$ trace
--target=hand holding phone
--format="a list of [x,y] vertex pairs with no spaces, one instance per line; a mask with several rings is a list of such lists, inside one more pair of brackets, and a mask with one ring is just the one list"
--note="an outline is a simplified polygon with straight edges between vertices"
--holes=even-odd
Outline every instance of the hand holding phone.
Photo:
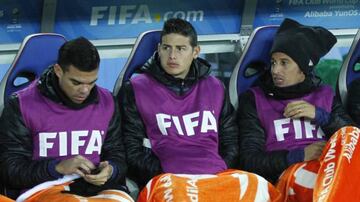
[[100,167],[96,167],[96,168],[91,170],[90,174],[93,175],[99,174],[101,170],[101,168]]

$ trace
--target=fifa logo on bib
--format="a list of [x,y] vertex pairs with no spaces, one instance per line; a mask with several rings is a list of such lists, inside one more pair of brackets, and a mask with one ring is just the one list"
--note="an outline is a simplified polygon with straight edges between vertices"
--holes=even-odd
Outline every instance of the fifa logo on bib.
[[39,157],[56,156],[60,156],[77,155],[81,153],[80,150],[84,150],[84,154],[91,154],[95,153],[99,154],[101,153],[101,149],[103,142],[104,131],[100,130],[90,130],[92,131],[84,130],[80,130],[76,131],[65,132],[67,131],[59,132],[40,132],[38,136],[39,148]]
[[325,136],[324,133],[321,128],[317,127],[308,120],[307,120],[285,118],[284,119],[280,119],[276,120],[273,121],[277,141],[284,141],[286,135],[293,134],[294,132],[295,137],[293,138],[298,139],[309,138],[313,138],[315,137],[320,139]]
[[[217,132],[217,121],[215,117],[213,112],[205,110],[201,112],[196,112],[188,114],[181,116],[177,116],[160,113],[156,114],[156,119],[158,127],[162,134],[163,135],[168,135],[168,129],[174,127],[178,134],[182,135],[191,136],[195,135],[195,129],[200,127],[200,133],[206,133],[210,131]],[[182,126],[184,126],[184,131]]]

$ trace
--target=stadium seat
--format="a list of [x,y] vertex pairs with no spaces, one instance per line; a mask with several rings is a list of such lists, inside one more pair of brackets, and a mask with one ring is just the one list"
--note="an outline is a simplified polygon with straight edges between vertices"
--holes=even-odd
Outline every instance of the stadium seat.
[[5,75],[1,81],[0,86],[0,115],[3,108],[4,103],[8,96],[17,91],[25,87],[41,75],[42,72],[50,65],[54,64],[57,59],[58,51],[61,46],[66,40],[63,35],[52,33],[36,33],[28,36],[24,39],[14,60]]
[[347,102],[347,92],[349,84],[354,80],[360,78],[360,68],[355,68],[355,66],[360,64],[360,28],[355,36],[349,51],[342,65],[339,75],[337,88],[339,95],[340,93],[341,100],[344,105],[345,106]]
[[[136,73],[137,69],[141,68],[152,55],[157,48],[159,41],[160,43],[160,38],[161,30],[152,30],[150,31],[144,32],[139,35],[136,40],[132,50],[125,65],[119,75],[115,84],[113,92],[114,96],[118,94],[121,87],[125,82],[129,80],[134,73]],[[126,180],[126,184],[130,191],[130,195],[135,199],[137,198],[139,191],[137,184],[133,181],[127,178]]]
[[275,24],[274,26],[265,26],[256,28],[251,34],[248,40],[241,56],[231,75],[229,86],[229,93],[231,102],[236,109],[238,106],[238,96],[243,93],[249,88],[250,88],[259,76],[261,71],[262,71],[266,68],[270,67],[270,62],[271,58],[269,53],[273,42],[273,39],[278,28]]
[[[7,72],[3,78],[0,84],[0,115],[2,111],[4,103],[8,96],[17,91],[25,87],[29,84],[34,80],[39,77],[42,72],[50,65],[55,63],[57,59],[58,50],[60,47],[66,40],[63,36],[58,34],[52,33],[39,33],[37,34],[33,34],[26,37],[21,44],[17,54],[13,62],[9,68]],[[7,189],[4,185],[0,183],[0,194],[3,194],[15,199],[19,193],[19,190]]]
[[120,73],[119,77],[118,77],[114,87],[113,94],[117,95],[120,89],[124,82],[128,81],[131,77],[136,71],[138,69],[142,67],[148,59],[152,56],[154,52],[157,48],[157,46],[160,41],[160,37],[161,31],[159,30],[152,30],[150,31],[144,32],[139,35],[137,39],[125,65]]

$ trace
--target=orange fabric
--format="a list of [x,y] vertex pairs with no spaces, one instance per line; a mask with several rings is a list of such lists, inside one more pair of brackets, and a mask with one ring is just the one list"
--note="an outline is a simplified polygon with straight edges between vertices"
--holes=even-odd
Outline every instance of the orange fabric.
[[138,198],[138,202],[152,202],[179,201],[183,202],[190,201],[208,202],[217,201],[256,201],[254,200],[263,201],[279,201],[280,197],[280,193],[276,190],[274,186],[269,183],[264,179],[254,174],[243,171],[233,170],[228,170],[216,175],[186,175],[164,174],[154,177],[140,193]]
[[353,127],[344,127],[335,133],[329,141],[321,158],[321,163],[314,191],[314,202],[329,201],[360,201],[360,149],[358,145],[360,133],[360,129]]
[[126,193],[122,191],[116,190],[105,190],[99,193],[98,195],[90,197],[84,197],[72,194],[61,193],[69,183],[65,183],[67,184],[58,185],[41,191],[33,195],[26,200],[26,202],[50,202],[48,201],[55,202],[77,202],[81,201],[94,202],[103,202],[101,201],[108,202],[133,202],[133,199]]
[[313,201],[317,202],[326,201],[360,201],[360,195],[359,189],[360,179],[360,152],[357,148],[360,133],[360,129],[353,127],[343,127],[334,134],[327,143],[319,160],[298,163],[291,166],[286,170],[284,172],[277,183],[276,187],[283,195],[283,201],[291,202],[294,201]]
[[0,202],[15,202],[15,201],[2,195],[0,195]]
[[315,160],[314,161],[304,162],[295,164],[286,169],[279,179],[278,183],[276,184],[276,188],[281,192],[283,197],[282,201],[293,202],[307,202],[312,201],[313,195],[313,190],[317,175],[318,170],[320,165],[319,161]]

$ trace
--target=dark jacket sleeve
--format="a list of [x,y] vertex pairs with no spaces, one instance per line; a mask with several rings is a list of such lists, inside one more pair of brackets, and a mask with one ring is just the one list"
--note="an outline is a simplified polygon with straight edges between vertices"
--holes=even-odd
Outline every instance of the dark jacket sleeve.
[[345,110],[344,106],[342,104],[338,95],[335,95],[333,99],[332,107],[329,120],[328,123],[322,126],[321,127],[327,138],[330,138],[336,131],[345,126],[354,125],[354,123],[350,117]]
[[354,80],[350,85],[348,89],[347,110],[348,112],[351,117],[357,125],[359,128],[360,126],[360,79],[356,79],[358,80]]
[[151,178],[158,174],[162,172],[161,164],[157,156],[153,153],[151,149],[143,146],[143,142],[144,138],[147,138],[145,126],[139,113],[136,106],[135,98],[132,86],[130,82],[127,82],[121,89],[118,95],[121,113],[123,118],[122,127],[124,135],[127,161],[129,168],[129,173],[128,171],[129,178],[133,179],[140,187],[144,186]]
[[1,182],[14,189],[20,189],[29,188],[43,182],[56,179],[48,173],[48,166],[51,160],[32,160],[32,151],[33,153],[32,138],[30,132],[26,127],[19,108],[19,102],[16,96],[12,96],[5,104],[4,109],[0,118],[0,177]]
[[288,151],[284,150],[268,152],[265,151],[266,137],[265,131],[262,127],[259,119],[257,113],[254,96],[249,90],[239,97],[239,102],[238,117],[240,140],[239,139],[240,149],[240,169],[244,170],[258,174],[262,176],[271,182],[275,182],[282,172],[289,166],[287,161],[287,157]]
[[125,184],[125,178],[127,170],[124,142],[123,134],[121,132],[121,117],[117,101],[115,101],[115,108],[113,116],[109,124],[106,137],[104,143],[102,147],[102,152],[100,157],[102,161],[109,161],[114,168],[113,173],[115,170],[111,179],[112,181],[121,183]]
[[222,107],[222,111],[220,116],[219,131],[219,152],[221,156],[224,160],[228,167],[229,168],[238,168],[239,149],[238,126],[236,120],[236,113],[231,103],[230,104],[230,99],[226,90],[225,91],[224,102]]

